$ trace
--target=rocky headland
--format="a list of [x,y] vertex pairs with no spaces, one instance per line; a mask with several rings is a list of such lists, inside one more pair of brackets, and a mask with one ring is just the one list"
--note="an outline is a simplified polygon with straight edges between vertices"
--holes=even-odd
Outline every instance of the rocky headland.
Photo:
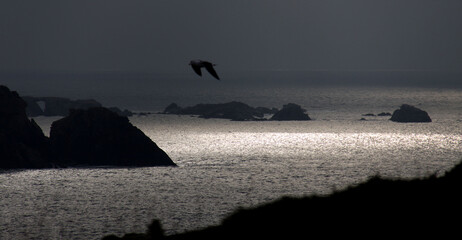
[[81,165],[96,166],[106,165],[125,166],[173,166],[175,165],[165,152],[159,148],[156,144],[139,129],[132,125],[129,121],[127,117],[123,117],[105,108],[100,107],[83,110],[72,110],[68,116],[54,122],[51,127],[50,134],[51,147],[54,158],[57,159],[57,164],[65,166],[77,166]]
[[53,122],[49,138],[44,135],[42,130],[33,119],[29,119],[26,113],[26,102],[19,96],[17,92],[11,91],[5,86],[0,86],[0,169],[23,169],[82,166],[128,166],[132,167],[147,166],[176,166],[164,151],[159,148],[155,143],[140,130],[131,124],[127,117],[120,116],[107,108],[99,107],[94,108],[70,110],[69,116]]

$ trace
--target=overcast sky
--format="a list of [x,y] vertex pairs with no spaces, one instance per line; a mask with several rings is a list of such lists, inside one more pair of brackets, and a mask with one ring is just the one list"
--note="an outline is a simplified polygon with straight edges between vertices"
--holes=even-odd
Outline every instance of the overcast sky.
[[190,59],[201,58],[216,62],[222,71],[297,70],[406,70],[410,69],[433,70],[462,70],[462,1],[458,0],[242,0],[79,0],[72,1],[62,0],[49,1],[45,0],[1,0],[0,5],[0,71],[7,72],[23,71],[60,72],[130,71],[135,72],[160,72],[167,73],[184,67]]

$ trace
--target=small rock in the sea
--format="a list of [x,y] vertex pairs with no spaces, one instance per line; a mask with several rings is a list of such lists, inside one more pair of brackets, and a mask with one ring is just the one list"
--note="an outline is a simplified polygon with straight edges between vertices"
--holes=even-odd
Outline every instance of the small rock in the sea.
[[388,112],[382,112],[377,115],[378,116],[391,116],[392,114]]
[[285,121],[292,121],[294,120],[299,121],[310,120],[312,119],[306,114],[306,110],[302,108],[298,105],[293,103],[289,103],[289,104],[284,105],[282,109],[273,115],[270,120]]
[[364,114],[361,116],[377,116],[375,114],[371,113],[366,113],[368,114]]
[[402,104],[404,105],[401,105],[400,109],[395,110],[390,120],[396,122],[430,122],[432,121],[427,112],[413,106],[406,104]]

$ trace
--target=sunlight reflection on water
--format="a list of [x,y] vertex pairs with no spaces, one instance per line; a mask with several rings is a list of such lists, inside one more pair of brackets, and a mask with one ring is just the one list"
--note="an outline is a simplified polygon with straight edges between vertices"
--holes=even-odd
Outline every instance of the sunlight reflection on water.
[[[237,122],[215,119],[206,120],[187,116],[152,115],[145,117],[131,117],[131,122],[150,136],[180,167],[141,168],[57,169],[10,172],[0,174],[0,189],[3,195],[0,201],[1,218],[0,223],[0,239],[27,238],[56,239],[97,239],[106,234],[120,234],[128,232],[145,232],[145,226],[154,218],[160,219],[168,234],[218,224],[220,220],[239,206],[252,206],[274,200],[287,195],[325,194],[365,180],[369,177],[378,174],[388,177],[421,177],[435,173],[442,174],[460,160],[462,149],[461,123],[437,119],[431,124],[398,124],[379,118],[365,122],[350,120],[296,122]],[[37,119],[39,125],[51,123],[48,118]]]
[[[278,122],[265,122],[258,125],[251,123],[235,123],[224,120],[199,120],[195,119],[191,121],[199,121],[196,125],[180,121],[178,125],[173,127],[178,130],[177,134],[167,133],[163,130],[143,129],[153,139],[181,166],[209,164],[208,165],[238,164],[246,166],[276,166],[280,167],[296,165],[305,168],[312,168],[321,161],[323,166],[354,166],[366,175],[375,174],[391,177],[410,177],[423,176],[447,169],[445,161],[428,160],[429,156],[440,158],[441,154],[458,159],[462,140],[460,129],[441,130],[446,128],[444,124],[433,124],[429,130],[426,125],[416,124],[412,126],[393,123],[388,121],[376,121],[365,124],[358,121],[342,122],[331,122],[315,121],[302,123],[298,122],[286,122],[282,128]],[[199,131],[196,128],[205,122],[202,121],[213,121]],[[187,116],[182,119],[187,121]]]

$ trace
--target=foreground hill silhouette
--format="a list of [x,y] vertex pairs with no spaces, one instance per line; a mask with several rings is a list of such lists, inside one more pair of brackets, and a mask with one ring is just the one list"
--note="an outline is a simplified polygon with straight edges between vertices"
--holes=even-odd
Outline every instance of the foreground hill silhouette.
[[224,219],[220,225],[168,236],[164,235],[159,221],[153,220],[146,234],[127,234],[121,238],[114,235],[106,236],[103,240],[119,239],[243,239],[330,239],[339,237],[343,238],[364,239],[413,239],[434,237],[441,240],[459,235],[460,220],[462,207],[462,164],[459,164],[440,178],[433,175],[423,179],[407,180],[394,180],[377,177],[372,178],[366,182],[325,196],[285,197],[279,200],[253,208],[245,209],[238,209],[235,213]]

